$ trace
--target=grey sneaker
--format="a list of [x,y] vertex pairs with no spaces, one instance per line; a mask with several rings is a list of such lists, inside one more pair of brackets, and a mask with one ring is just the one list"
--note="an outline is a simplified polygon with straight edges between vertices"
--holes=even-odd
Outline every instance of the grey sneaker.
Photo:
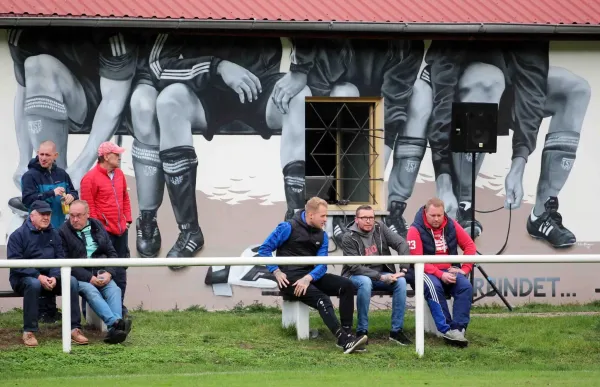
[[468,345],[468,341],[465,337],[463,331],[455,329],[452,329],[448,331],[443,335],[443,338],[451,344],[462,346],[464,347]]

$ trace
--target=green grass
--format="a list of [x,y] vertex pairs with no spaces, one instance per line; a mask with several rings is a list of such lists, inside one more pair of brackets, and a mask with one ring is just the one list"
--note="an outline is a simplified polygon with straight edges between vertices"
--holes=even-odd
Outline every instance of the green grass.
[[[40,342],[39,348],[25,348],[20,342],[22,318],[20,311],[12,311],[0,314],[0,385],[83,385],[93,381],[94,386],[115,385],[242,385],[311,385],[318,382],[347,386],[404,382],[413,384],[510,385],[600,385],[600,315],[586,315],[550,317],[536,317],[533,312],[578,312],[600,311],[600,304],[558,306],[536,305],[516,308],[515,312],[532,312],[532,315],[494,318],[473,318],[468,334],[470,345],[465,349],[449,347],[440,339],[427,336],[424,359],[417,358],[413,347],[401,347],[388,342],[389,312],[377,311],[371,314],[369,351],[364,354],[345,355],[335,346],[333,337],[325,328],[317,314],[311,314],[311,328],[319,330],[319,338],[298,342],[293,329],[282,330],[279,310],[259,305],[240,307],[224,312],[207,312],[201,308],[190,308],[184,311],[158,312],[134,311],[134,328],[129,338],[123,345],[109,346],[104,344],[99,334],[89,334],[90,346],[74,346],[71,354],[61,353],[60,325],[46,325],[37,337]],[[473,313],[507,313],[505,307],[474,308]],[[408,312],[405,329],[414,338],[414,315]]]

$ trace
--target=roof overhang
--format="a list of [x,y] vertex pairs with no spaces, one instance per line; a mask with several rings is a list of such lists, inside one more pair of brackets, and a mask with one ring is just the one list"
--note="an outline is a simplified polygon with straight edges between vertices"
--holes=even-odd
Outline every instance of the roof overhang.
[[600,34],[600,25],[582,24],[517,24],[495,23],[407,23],[385,22],[321,21],[242,20],[200,19],[151,18],[113,17],[57,17],[0,15],[0,27],[74,27],[141,28],[196,30],[230,30],[271,32],[275,31],[337,33],[415,34],[466,34],[470,35],[489,34],[532,34],[555,35],[587,35]]

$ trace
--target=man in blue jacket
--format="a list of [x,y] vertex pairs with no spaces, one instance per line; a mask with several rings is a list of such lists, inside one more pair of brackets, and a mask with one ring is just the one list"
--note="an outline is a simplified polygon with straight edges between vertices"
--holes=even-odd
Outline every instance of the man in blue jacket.
[[[274,274],[281,292],[286,296],[304,303],[312,308],[317,309],[324,322],[337,339],[337,346],[342,348],[346,354],[363,349],[368,336],[357,338],[351,333],[353,323],[354,303],[354,286],[350,280],[336,275],[326,273],[328,265],[267,265],[268,270]],[[306,203],[305,211],[299,211],[288,221],[280,223],[259,248],[258,255],[264,257],[272,257],[272,253],[276,250],[276,256],[328,256],[328,235],[322,230],[327,221],[327,202],[317,197],[313,197]],[[336,317],[330,297],[337,294],[340,301],[340,313],[341,325]]]
[[[61,238],[57,230],[52,226],[50,221],[52,210],[46,201],[35,201],[31,206],[30,216],[23,225],[10,235],[7,246],[7,259],[46,259],[65,258]],[[38,332],[38,307],[39,297],[43,295],[60,295],[61,288],[60,284],[61,278],[60,268],[10,268],[9,281],[13,290],[23,297],[23,309],[24,327],[23,340],[25,345],[29,347],[36,347],[38,343],[33,332]],[[88,339],[81,333],[81,324],[80,309],[78,303],[78,282],[72,275],[70,279],[71,307],[71,337],[74,342],[81,345],[88,344]]]
[[[74,188],[70,178],[66,171],[55,164],[58,154],[55,143],[51,141],[45,141],[40,144],[36,157],[29,162],[28,170],[21,178],[22,203],[29,212],[33,203],[37,200],[46,201],[52,209],[51,222],[53,228],[58,229],[65,221],[65,214],[63,214],[61,200],[64,200],[66,204],[70,204],[73,200],[78,199],[78,193]],[[55,322],[61,319],[56,306],[56,296],[42,296],[39,304],[40,308],[40,319],[44,322]]]

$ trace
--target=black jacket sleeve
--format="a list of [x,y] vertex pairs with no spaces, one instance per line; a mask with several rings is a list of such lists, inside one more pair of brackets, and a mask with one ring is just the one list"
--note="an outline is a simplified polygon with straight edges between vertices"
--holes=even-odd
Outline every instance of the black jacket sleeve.
[[[76,252],[71,243],[73,236],[68,235],[69,231],[66,230],[66,223],[59,229],[59,233],[62,244],[62,248],[67,258],[75,259],[80,258],[84,258],[77,255]],[[73,267],[71,270],[71,275],[79,281],[85,282],[89,282],[91,280],[92,276],[91,272],[88,269],[84,268]]]
[[[25,241],[20,230],[22,229],[18,229],[10,235],[7,245],[7,259],[24,259],[25,247]],[[20,277],[30,277],[37,278],[40,274],[39,269],[35,268],[11,268],[11,273],[15,274]]]

